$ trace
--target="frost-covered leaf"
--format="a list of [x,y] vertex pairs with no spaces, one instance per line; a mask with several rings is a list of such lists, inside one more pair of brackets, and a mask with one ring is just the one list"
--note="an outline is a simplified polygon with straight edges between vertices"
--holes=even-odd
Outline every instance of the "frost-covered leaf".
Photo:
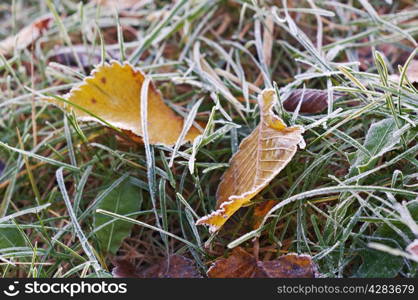
[[399,143],[401,130],[397,130],[395,120],[391,118],[389,119],[385,119],[372,124],[367,133],[363,146],[369,153],[365,153],[364,151],[358,150],[350,170],[350,175],[355,175],[370,169],[374,166],[378,158],[389,151],[393,149],[393,147]]
[[[405,259],[399,256],[395,256],[388,253],[372,249],[364,249],[358,253],[362,257],[363,261],[356,273],[356,277],[362,277],[360,278],[370,277],[374,278],[378,277],[383,278],[395,278],[405,265]],[[396,249],[403,250],[409,246],[405,244],[404,239],[394,230],[386,224],[383,224],[377,229],[373,235],[374,239],[372,240]],[[414,202],[413,202],[407,207],[414,221],[418,223],[418,204]],[[395,226],[403,233],[413,240],[414,235],[405,224],[396,224]]]
[[236,154],[235,153],[230,162],[230,167],[227,169],[222,178],[216,194],[217,200],[217,210],[214,212],[198,220],[196,224],[209,226],[211,233],[219,230],[228,219],[241,207],[250,204],[251,199],[267,186],[272,179],[290,162],[297,150],[297,146],[304,148],[304,140],[302,136],[304,129],[300,126],[287,127],[281,119],[273,113],[272,108],[276,100],[275,94],[274,90],[264,90],[258,99],[260,110],[260,123],[249,136],[242,141]]
[[[140,103],[142,86],[146,78],[145,74],[126,63],[122,65],[114,60],[111,64],[100,65],[94,69],[89,77],[72,89],[65,99],[60,100],[53,98],[42,99],[73,111],[80,121],[95,121],[118,128],[142,137],[144,133],[142,127]],[[160,92],[151,81],[148,87],[147,104],[147,119],[149,143],[170,146],[176,143],[183,129],[184,123],[183,118],[177,115],[170,107],[166,105]],[[200,135],[200,131],[193,125],[181,142],[192,142],[196,136]]]
[[218,258],[209,269],[207,273],[208,277],[213,278],[313,278],[317,276],[317,268],[310,256],[306,255],[289,254],[281,256],[278,259],[269,261],[260,261],[240,247],[235,247],[228,258]]
[[[301,101],[299,113],[305,113],[312,114],[319,113],[325,110],[328,106],[328,90],[308,89],[296,89],[291,91],[288,97],[283,102],[283,106],[287,111],[294,112],[297,108]],[[341,97],[341,94],[335,93],[333,95],[333,101]]]

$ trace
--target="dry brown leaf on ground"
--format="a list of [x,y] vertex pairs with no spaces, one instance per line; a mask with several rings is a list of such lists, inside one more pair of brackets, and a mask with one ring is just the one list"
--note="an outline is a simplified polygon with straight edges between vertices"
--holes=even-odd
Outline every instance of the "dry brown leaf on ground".
[[182,256],[178,255],[170,255],[157,263],[143,270],[138,270],[134,265],[129,262],[125,260],[115,260],[115,267],[112,271],[113,276],[119,278],[202,278],[195,265],[194,261]]
[[260,227],[265,216],[270,210],[278,202],[275,200],[267,200],[269,201],[265,201],[258,204],[254,207],[253,218],[253,228],[256,229]]
[[[283,102],[283,107],[288,111],[294,112],[297,108],[300,102],[302,101],[299,112],[302,113],[312,114],[319,113],[325,110],[328,106],[328,90],[308,89],[294,89],[290,94]],[[334,101],[343,95],[338,93],[333,93],[332,96]]]
[[196,268],[194,261],[179,255],[171,255],[158,263],[146,269],[140,273],[142,278],[198,278],[202,277]]
[[[138,136],[143,136],[143,130],[141,124],[141,91],[146,75],[129,64],[122,64],[114,61],[110,64],[104,64],[95,68],[90,75],[79,85],[73,88],[65,98],[66,102],[53,98],[45,98],[44,100],[73,111],[78,119],[82,121],[94,121],[130,132]],[[159,144],[169,146],[174,145],[182,132],[184,120],[165,104],[161,94],[151,81],[148,89],[147,118],[148,135],[150,144]],[[191,126],[182,143],[193,141],[200,133],[196,127]]]
[[211,232],[215,232],[220,229],[227,220],[241,207],[251,204],[251,199],[270,183],[291,160],[296,152],[298,144],[301,149],[305,144],[302,136],[304,129],[300,126],[287,127],[283,121],[271,111],[276,101],[275,91],[270,89],[263,91],[258,98],[260,110],[260,122],[253,132],[241,142],[238,152],[233,155],[230,162],[230,166],[223,175],[216,194],[217,202],[217,210],[197,221],[197,225],[208,225]]
[[260,276],[259,271],[257,264],[257,259],[253,256],[240,247],[233,248],[231,255],[227,258],[218,258],[212,265],[209,269],[207,273],[209,278],[252,278]]
[[0,42],[0,53],[3,55],[8,55],[12,54],[15,49],[19,50],[27,48],[27,47],[44,34],[44,32],[48,30],[52,24],[53,20],[52,16],[48,15],[37,19],[29,25],[20,30],[16,35],[8,37]]
[[207,274],[209,278],[313,278],[317,277],[317,268],[310,256],[306,255],[289,254],[281,256],[278,259],[270,261],[260,261],[240,247],[235,247],[228,258],[220,258],[215,261],[208,271]]

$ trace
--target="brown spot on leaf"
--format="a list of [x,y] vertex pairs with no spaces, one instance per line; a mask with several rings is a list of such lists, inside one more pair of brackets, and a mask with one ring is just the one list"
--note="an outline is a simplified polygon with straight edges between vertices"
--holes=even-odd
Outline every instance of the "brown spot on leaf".
[[102,83],[105,84],[106,84],[107,80],[106,81],[106,77],[102,77],[101,80]]
[[92,104],[96,104],[97,102],[98,101],[94,98],[91,98],[91,100]]

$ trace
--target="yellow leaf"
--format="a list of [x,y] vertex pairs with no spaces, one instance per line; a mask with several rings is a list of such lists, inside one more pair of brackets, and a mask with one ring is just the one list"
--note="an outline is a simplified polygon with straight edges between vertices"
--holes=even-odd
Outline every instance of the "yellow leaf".
[[211,232],[215,232],[220,229],[227,220],[241,207],[251,204],[251,199],[267,186],[292,159],[297,149],[297,144],[302,149],[305,144],[302,135],[304,131],[303,127],[299,126],[287,127],[281,119],[273,113],[272,108],[275,102],[275,94],[274,90],[264,90],[258,98],[258,102],[260,107],[260,123],[250,135],[242,141],[236,154],[234,154],[230,162],[230,166],[223,175],[217,191],[217,210],[197,221],[197,225],[208,225]]
[[[99,66],[93,70],[91,76],[87,77],[79,86],[73,88],[65,99],[73,105],[65,105],[67,109],[73,110],[78,119],[82,121],[95,121],[100,122],[98,118],[117,128],[131,132],[139,136],[143,136],[141,124],[140,99],[142,84],[145,79],[145,75],[140,71],[135,69],[130,65],[126,63],[122,65],[115,61],[110,64],[106,64]],[[150,144],[160,144],[168,146],[174,145],[179,137],[183,128],[184,120],[165,104],[161,94],[151,81],[149,88],[148,97],[147,126]],[[197,128],[191,127],[182,142],[189,142],[194,140],[200,133]],[[55,99],[47,98],[46,100],[64,108],[64,103]]]

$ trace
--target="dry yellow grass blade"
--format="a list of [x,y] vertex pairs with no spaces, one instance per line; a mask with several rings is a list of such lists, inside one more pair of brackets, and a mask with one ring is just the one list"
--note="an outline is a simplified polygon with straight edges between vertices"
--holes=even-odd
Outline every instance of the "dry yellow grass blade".
[[197,221],[197,225],[208,225],[211,232],[215,232],[220,229],[223,225],[237,210],[243,206],[249,205],[252,198],[268,185],[291,160],[296,152],[298,144],[301,149],[305,144],[302,135],[304,131],[303,127],[299,126],[287,127],[281,119],[273,113],[272,108],[276,98],[274,90],[269,89],[263,91],[258,98],[258,102],[260,107],[260,123],[250,135],[242,141],[236,154],[231,158],[230,166],[224,174],[217,191],[217,210]]
[[[95,121],[99,122],[98,117],[115,127],[124,130],[129,131],[139,136],[143,136],[141,124],[140,99],[141,91],[145,76],[141,71],[135,69],[130,65],[126,63],[122,65],[114,60],[111,64],[106,64],[99,66],[93,70],[91,76],[87,77],[80,85],[72,89],[65,99],[75,105],[64,105],[69,109],[73,110],[78,119],[82,121]],[[148,98],[148,109],[147,113],[148,125],[149,144],[159,144],[169,146],[174,145],[179,137],[183,128],[184,120],[164,103],[161,93],[155,87],[151,82],[149,87]],[[197,128],[192,126],[184,138],[183,143],[193,141],[200,133]],[[48,98],[46,100],[62,107],[64,103],[55,99]],[[77,108],[82,107],[84,110]]]

